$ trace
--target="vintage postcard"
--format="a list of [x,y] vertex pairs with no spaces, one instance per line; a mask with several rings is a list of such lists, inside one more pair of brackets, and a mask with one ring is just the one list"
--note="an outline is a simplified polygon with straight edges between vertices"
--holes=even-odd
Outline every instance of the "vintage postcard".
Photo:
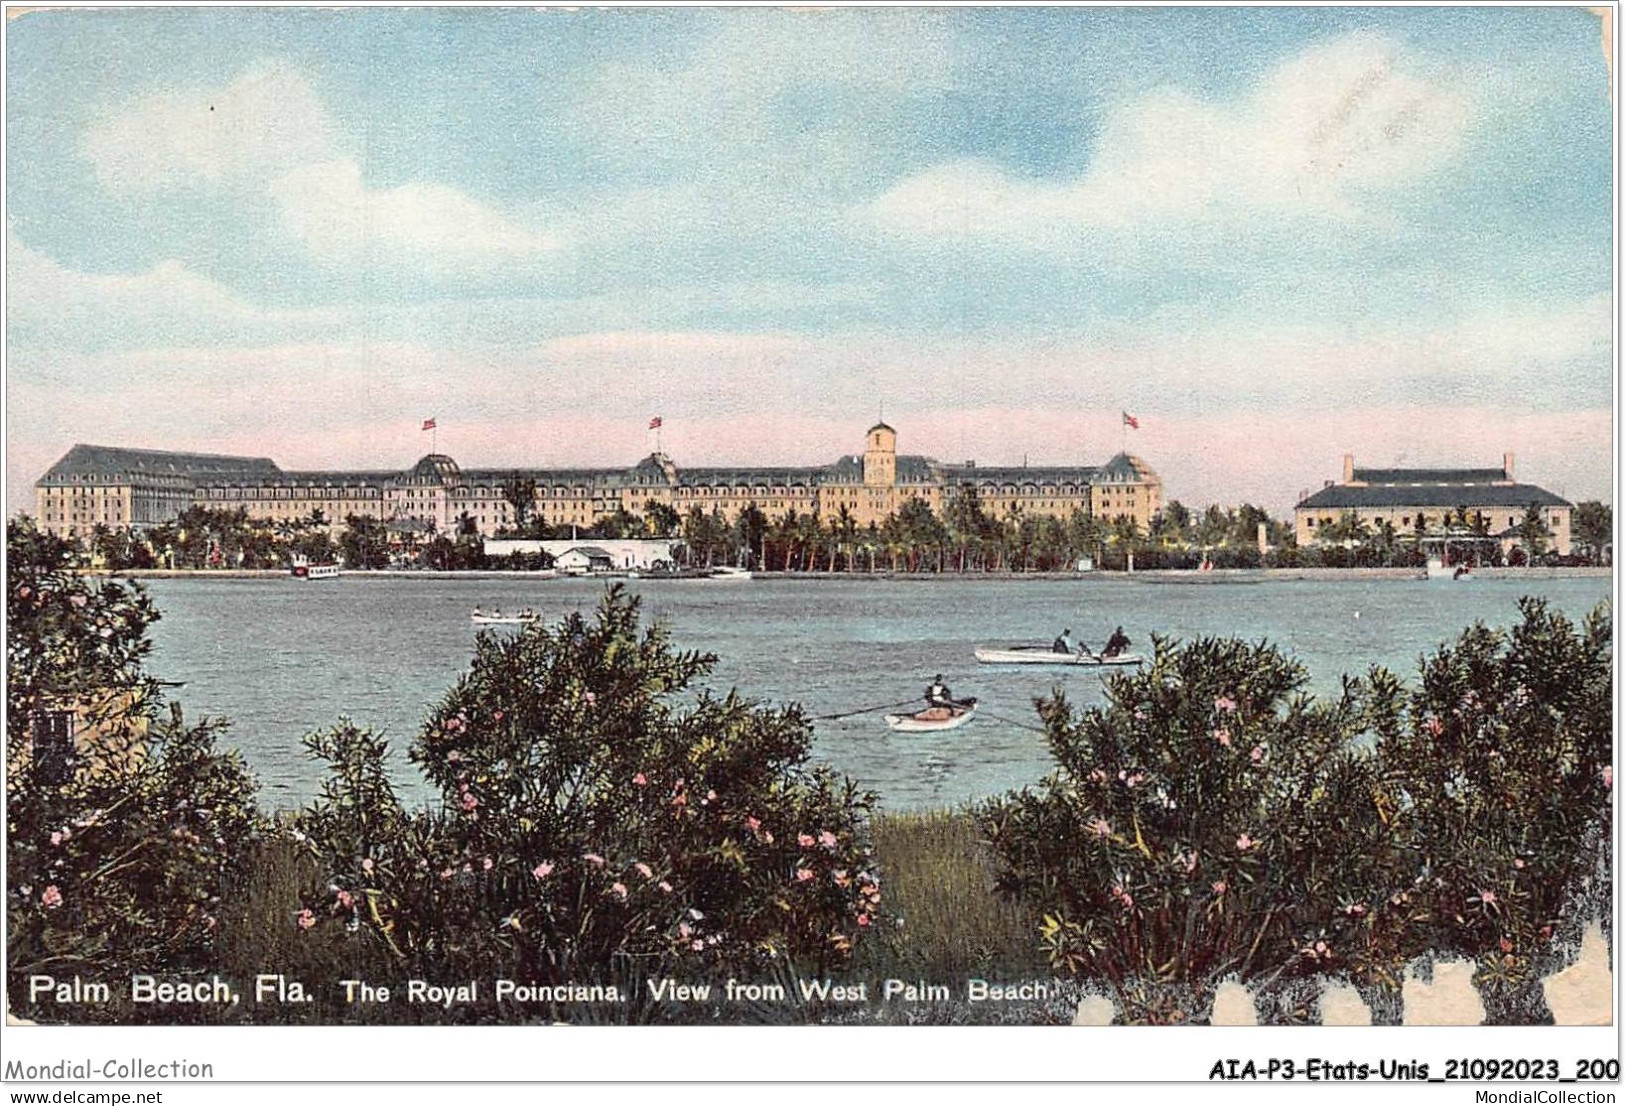
[[[277,1027],[522,1026],[882,1027],[1097,1026],[1075,1079],[1616,1081],[1614,834],[1614,7],[15,8],[6,11],[6,1006],[13,1081],[292,1079],[277,1051],[230,1044]],[[59,1026],[211,1029],[168,1060],[60,1061]],[[1111,1042],[1111,1027],[1251,1026],[1269,1046]],[[376,1057],[361,1076],[429,1078],[436,1058],[415,1047]],[[1454,1026],[1452,1037],[1361,1037],[1351,1026]],[[1276,1035],[1313,1025],[1347,1062]],[[442,1078],[522,1077],[513,1056]],[[1475,1027],[1528,1027],[1510,1051]],[[915,1074],[974,1075],[968,1055]]]

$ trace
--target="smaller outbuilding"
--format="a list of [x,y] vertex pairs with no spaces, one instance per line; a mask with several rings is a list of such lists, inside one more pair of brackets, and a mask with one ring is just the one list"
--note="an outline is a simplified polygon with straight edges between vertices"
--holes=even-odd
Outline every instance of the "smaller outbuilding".
[[594,546],[576,546],[555,557],[554,566],[560,573],[568,575],[584,575],[611,572],[615,568],[614,559],[608,551]]

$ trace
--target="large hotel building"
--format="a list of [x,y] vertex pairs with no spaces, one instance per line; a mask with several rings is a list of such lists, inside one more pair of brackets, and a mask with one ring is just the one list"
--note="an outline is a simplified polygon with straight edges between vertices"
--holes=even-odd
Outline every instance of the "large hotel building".
[[640,514],[652,500],[687,515],[692,507],[720,511],[731,521],[750,503],[772,520],[793,511],[833,520],[844,511],[860,527],[880,522],[911,500],[921,500],[940,514],[959,489],[974,488],[987,514],[1067,517],[1080,508],[1103,521],[1129,517],[1145,529],[1161,506],[1161,480],[1140,458],[1122,452],[1098,467],[981,467],[972,462],[953,464],[896,452],[897,431],[882,422],[868,429],[864,451],[820,467],[680,468],[664,453],[653,453],[630,468],[525,470],[460,468],[450,456],[430,453],[407,471],[283,471],[271,459],[75,445],[36,484],[36,515],[41,528],[66,537],[87,533],[97,525],[141,530],[175,519],[189,506],[246,510],[250,517],[275,523],[306,519],[319,510],[336,532],[352,514],[451,534],[465,513],[486,537],[511,524],[513,514],[502,487],[516,474],[536,481],[535,515],[550,524],[587,526],[621,509]]

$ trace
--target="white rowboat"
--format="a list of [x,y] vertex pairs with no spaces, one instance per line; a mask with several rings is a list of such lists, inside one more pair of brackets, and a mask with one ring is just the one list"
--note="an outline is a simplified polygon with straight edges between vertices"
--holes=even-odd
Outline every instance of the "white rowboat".
[[1109,667],[1134,666],[1143,663],[1145,657],[1136,653],[1121,653],[1111,657],[1090,653],[1085,654],[1056,652],[1050,646],[1032,645],[1026,646],[1016,645],[1003,648],[977,647],[974,652],[977,661],[984,664],[1025,665],[1047,665],[1089,667]]
[[536,621],[539,616],[499,615],[475,614],[471,616],[471,622],[476,625],[526,625]]
[[955,729],[967,723],[974,714],[977,701],[973,698],[957,701],[953,708],[935,706],[910,714],[888,714],[883,717],[892,730],[900,732],[931,732]]

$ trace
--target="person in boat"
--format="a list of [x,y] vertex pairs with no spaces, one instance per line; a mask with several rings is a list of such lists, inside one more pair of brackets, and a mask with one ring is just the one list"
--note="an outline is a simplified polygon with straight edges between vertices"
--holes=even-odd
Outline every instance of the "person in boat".
[[937,674],[934,680],[927,688],[924,696],[928,707],[941,707],[951,709],[957,706],[948,687],[944,682],[942,674]]
[[1052,645],[1052,651],[1056,653],[1071,654],[1074,650],[1069,628],[1064,630],[1060,636],[1056,638]]
[[1120,655],[1131,642],[1119,624],[1108,639],[1102,651],[1102,655],[1106,657],[1115,657]]

